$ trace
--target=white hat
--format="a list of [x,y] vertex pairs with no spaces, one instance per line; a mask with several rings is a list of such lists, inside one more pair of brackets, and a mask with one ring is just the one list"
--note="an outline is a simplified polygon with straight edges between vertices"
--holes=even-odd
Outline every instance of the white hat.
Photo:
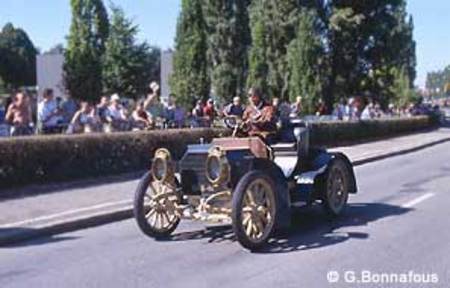
[[149,86],[153,91],[158,90],[159,90],[160,87],[159,86],[156,82],[152,82]]
[[120,101],[120,96],[116,93],[117,94],[113,94],[111,97],[111,101]]

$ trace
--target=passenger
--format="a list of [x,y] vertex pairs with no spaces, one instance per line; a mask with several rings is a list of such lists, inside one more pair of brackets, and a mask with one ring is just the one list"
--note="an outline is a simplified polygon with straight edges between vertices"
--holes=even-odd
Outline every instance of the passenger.
[[226,107],[223,112],[226,117],[230,117],[234,116],[240,118],[242,118],[245,110],[245,108],[241,103],[241,99],[238,97],[234,97],[233,100],[233,102],[227,106]]

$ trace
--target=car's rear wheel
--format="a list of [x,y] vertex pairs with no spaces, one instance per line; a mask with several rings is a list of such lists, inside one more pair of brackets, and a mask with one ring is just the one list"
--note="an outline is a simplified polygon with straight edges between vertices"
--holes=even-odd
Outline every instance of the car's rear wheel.
[[233,194],[232,205],[232,222],[233,230],[237,239],[242,246],[250,250],[258,250],[264,246],[274,231],[277,210],[276,193],[275,185],[271,177],[265,173],[260,171],[252,171],[245,175],[238,184]]
[[348,169],[345,162],[339,159],[334,159],[331,164],[325,176],[324,188],[322,201],[325,212],[331,217],[337,217],[341,215],[344,211],[346,207],[348,201],[349,191],[350,175]]
[[142,179],[135,194],[134,207],[134,215],[140,229],[147,235],[154,238],[159,239],[169,237],[177,227],[180,221],[180,215],[177,209],[180,203],[180,196],[177,190],[178,186],[176,182],[170,183],[154,181],[150,171]]

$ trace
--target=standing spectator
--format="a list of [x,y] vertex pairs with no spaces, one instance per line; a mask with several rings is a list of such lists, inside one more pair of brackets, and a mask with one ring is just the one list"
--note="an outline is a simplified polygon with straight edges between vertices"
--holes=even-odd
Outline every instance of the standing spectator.
[[144,107],[144,103],[143,101],[139,101],[136,106],[135,109],[132,114],[133,126],[139,130],[150,129],[153,127],[152,122],[149,115],[148,114],[145,110]]
[[53,89],[45,89],[43,93],[43,99],[38,105],[38,114],[39,130],[46,134],[59,133],[61,132],[61,128],[60,124],[62,120],[61,112],[55,99],[54,98]]
[[73,118],[71,121],[70,126],[67,133],[89,133],[94,132],[99,130],[100,121],[98,117],[95,112],[95,110],[91,104],[85,101],[81,103],[80,110],[75,113]]
[[13,104],[12,103],[9,107],[6,113],[5,120],[12,125],[11,132],[11,136],[19,136],[28,135],[32,134],[32,130],[31,126],[32,122],[31,111],[28,96],[24,93],[20,92],[16,94]]
[[63,123],[67,124],[70,123],[78,109],[78,105],[76,101],[69,95],[67,95],[65,100],[61,103],[61,107],[62,113]]
[[234,116],[240,118],[242,118],[245,108],[241,103],[241,99],[238,97],[234,97],[233,100],[233,102],[226,106],[223,112],[226,117],[229,117]]
[[161,121],[164,115],[163,116],[164,109],[163,105],[160,103],[159,96],[160,87],[159,86],[156,82],[152,82],[150,85],[150,93],[149,93],[147,98],[144,103],[144,108],[149,114],[154,125],[157,124],[161,124]]
[[175,121],[175,115],[176,105],[174,104],[173,95],[170,95],[169,98],[167,105],[165,108],[164,115],[165,122],[165,126],[169,128],[174,125]]
[[203,109],[203,113],[206,121],[206,126],[209,127],[213,124],[215,117],[216,111],[215,113],[214,101],[211,99],[210,98],[207,102],[207,103]]
[[173,104],[175,108],[174,113],[174,117],[175,127],[178,128],[182,128],[185,126],[186,118],[186,113],[185,109],[181,106],[180,106],[174,101],[173,100]]

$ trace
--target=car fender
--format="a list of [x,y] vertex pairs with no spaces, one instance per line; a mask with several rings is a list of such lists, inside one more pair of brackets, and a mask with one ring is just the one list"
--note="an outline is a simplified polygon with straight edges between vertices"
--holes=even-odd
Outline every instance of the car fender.
[[[312,161],[312,171],[307,172],[300,175],[296,177],[300,182],[307,184],[317,183],[320,179],[320,177],[326,174],[330,165],[335,159],[339,159],[343,161],[346,165],[349,172],[350,178],[349,189],[349,193],[356,194],[358,190],[357,188],[356,179],[354,172],[353,165],[349,159],[345,154],[338,152],[334,153],[330,153],[325,150],[318,150],[316,155]],[[305,183],[309,181],[311,183]]]

